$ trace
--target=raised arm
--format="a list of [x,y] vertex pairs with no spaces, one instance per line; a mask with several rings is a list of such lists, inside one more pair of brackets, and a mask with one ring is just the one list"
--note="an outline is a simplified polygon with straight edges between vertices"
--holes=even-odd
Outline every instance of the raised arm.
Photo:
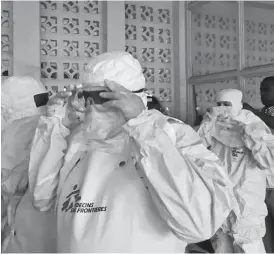
[[216,155],[206,149],[198,135],[191,127],[183,123],[179,123],[174,120],[168,121],[166,117],[156,110],[145,111],[136,118],[129,121],[124,128],[135,141],[136,145],[140,151],[140,158],[139,162],[149,182],[148,189],[154,202],[162,218],[168,225],[175,235],[189,243],[199,242],[210,238],[221,226],[234,206],[234,197],[232,193],[232,185],[225,170]]
[[[255,159],[261,168],[262,169],[270,169],[274,174],[274,136],[264,122],[257,117],[254,117],[254,121],[242,121],[239,123],[241,130],[243,133],[243,140],[248,149],[250,149]],[[248,113],[251,114],[253,113]]]
[[59,92],[58,94],[50,99],[47,105],[47,115],[40,117],[38,125],[35,132],[31,148],[29,166],[29,188],[33,198],[33,205],[41,211],[46,211],[55,207],[56,198],[59,179],[59,172],[63,164],[65,152],[67,148],[66,138],[70,133],[69,129],[66,127],[68,122],[67,115],[67,105],[64,101],[64,99],[70,96],[72,92]]

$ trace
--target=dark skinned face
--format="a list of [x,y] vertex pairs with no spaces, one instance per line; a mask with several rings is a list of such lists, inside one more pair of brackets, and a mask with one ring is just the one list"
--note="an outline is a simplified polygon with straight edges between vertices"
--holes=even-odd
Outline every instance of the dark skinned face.
[[261,96],[261,100],[263,104],[264,105],[268,107],[270,106],[274,106],[274,83],[268,82],[264,82],[266,83],[262,83],[260,89]]

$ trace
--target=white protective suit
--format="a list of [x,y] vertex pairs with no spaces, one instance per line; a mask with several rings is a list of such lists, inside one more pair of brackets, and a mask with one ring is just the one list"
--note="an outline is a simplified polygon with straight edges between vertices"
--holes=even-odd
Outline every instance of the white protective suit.
[[2,161],[1,170],[2,224],[2,252],[7,252],[12,253],[16,252],[20,253],[33,252],[56,252],[56,216],[52,213],[42,213],[34,208],[31,201],[28,190],[28,168],[31,144],[39,119],[40,115],[45,112],[45,107],[36,107],[33,96],[37,94],[46,92],[42,85],[30,77],[11,77],[2,84],[2,99],[1,103],[2,115],[2,125],[6,125],[2,129],[1,157]]
[[[60,118],[42,116],[40,120],[33,143],[30,162],[30,184],[35,206],[42,211],[47,211],[56,207],[58,216],[58,252],[184,252],[187,243],[202,241],[211,237],[226,219],[233,206],[234,198],[232,194],[231,183],[217,156],[203,146],[199,137],[191,127],[175,119],[167,117],[156,110],[145,110],[136,118],[126,123],[118,112],[96,113],[91,117],[91,122],[87,121],[71,134],[68,144],[65,139],[70,133],[62,124]],[[114,52],[102,54],[91,61],[86,71],[93,74],[86,76],[89,83],[101,84],[105,79],[116,81],[131,90],[138,90],[146,86],[140,63],[125,52]],[[104,138],[115,127],[120,130],[118,134],[110,138]],[[142,93],[138,94],[143,98]]]
[[[232,107],[219,107],[213,108],[212,113],[206,114],[198,132],[204,142],[224,163],[234,185],[234,194],[238,201],[239,213],[236,218],[231,216],[229,221],[230,227],[224,227],[222,233],[224,234],[229,233],[234,239],[234,252],[240,247],[245,253],[256,252],[261,253],[265,252],[262,239],[265,233],[265,218],[267,211],[265,203],[266,181],[263,170],[270,169],[274,170],[274,137],[271,133],[270,129],[265,125],[263,121],[251,112],[241,108],[242,92],[235,89],[222,90],[217,98],[219,102],[227,101],[232,103]],[[225,247],[223,243],[219,243],[216,252],[231,252],[231,248]],[[225,239],[225,236],[220,237]]]

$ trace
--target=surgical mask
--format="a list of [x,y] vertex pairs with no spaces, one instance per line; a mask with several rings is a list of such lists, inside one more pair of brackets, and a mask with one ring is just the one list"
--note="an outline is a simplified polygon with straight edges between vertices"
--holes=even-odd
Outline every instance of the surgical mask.
[[229,120],[232,115],[232,107],[230,106],[216,106],[218,107],[213,107],[211,111],[212,111],[211,115],[217,116],[217,118],[220,122],[221,121]]
[[95,105],[95,104],[90,106],[90,111],[86,112],[85,119],[83,124],[85,138],[89,140],[103,140],[111,138],[120,133],[122,129],[122,125],[126,123],[125,118],[123,114],[120,110],[112,108],[105,108],[101,105]]

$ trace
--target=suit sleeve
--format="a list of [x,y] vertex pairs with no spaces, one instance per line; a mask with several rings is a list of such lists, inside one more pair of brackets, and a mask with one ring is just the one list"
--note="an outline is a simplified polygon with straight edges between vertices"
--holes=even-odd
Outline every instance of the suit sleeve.
[[69,131],[62,123],[62,119],[55,117],[51,117],[41,116],[33,140],[30,154],[29,171],[29,187],[33,200],[33,204],[39,211],[47,211],[53,209],[55,206],[57,191],[59,180],[59,172],[63,164],[64,157],[65,153],[64,153],[67,148],[67,143],[65,138],[69,135]]
[[189,243],[195,243],[211,238],[221,226],[234,206],[235,199],[232,193],[232,185],[225,170],[217,156],[208,150],[203,144],[198,134],[189,126],[174,120],[169,121],[166,117],[156,110],[145,111],[135,119],[131,120],[123,127],[135,141],[136,146],[140,152],[140,166],[144,172],[148,182],[148,189],[156,207],[160,215],[177,237]]

